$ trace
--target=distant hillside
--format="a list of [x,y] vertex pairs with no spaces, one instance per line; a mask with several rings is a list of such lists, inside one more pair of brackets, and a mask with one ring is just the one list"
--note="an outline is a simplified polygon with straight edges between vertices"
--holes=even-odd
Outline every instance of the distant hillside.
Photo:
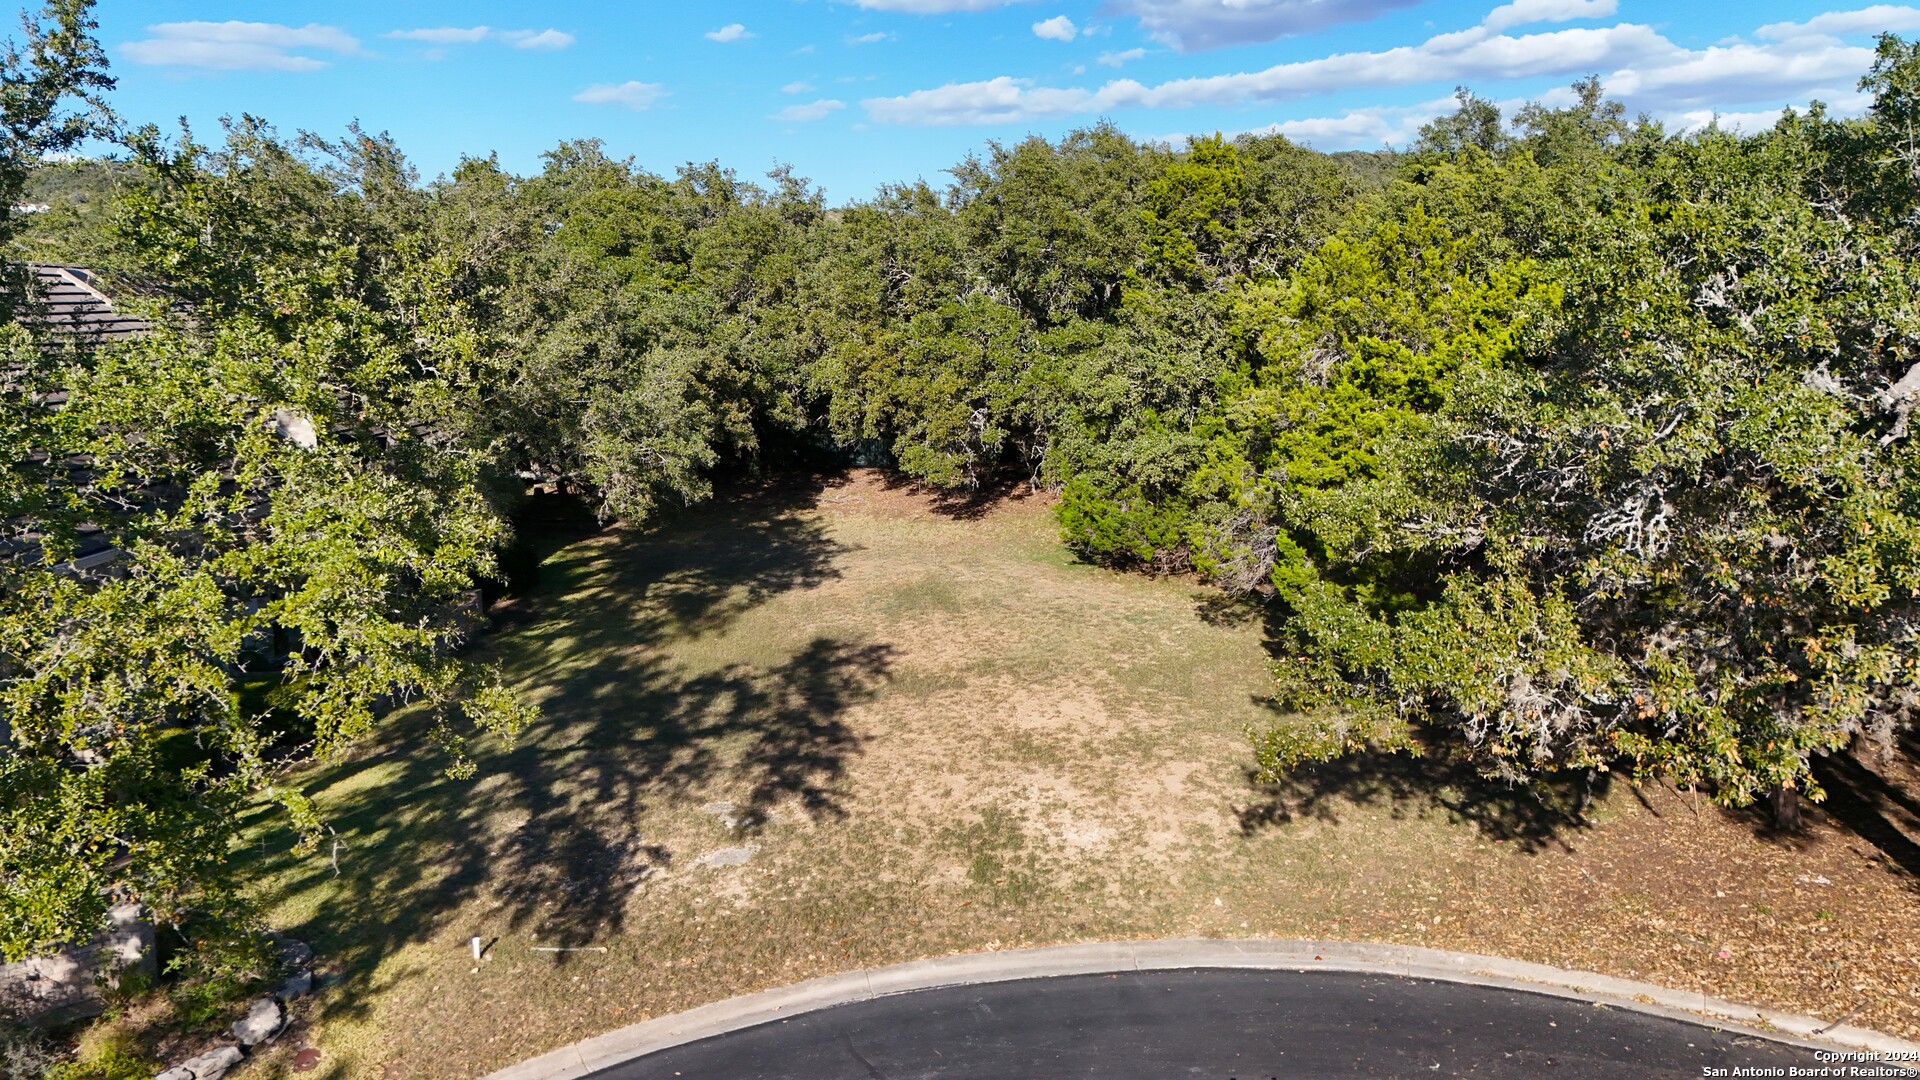
[[117,255],[107,237],[114,193],[124,185],[142,182],[140,172],[125,162],[102,159],[89,159],[48,164],[36,169],[29,178],[22,202],[29,206],[45,205],[47,209],[21,215],[21,231],[9,247],[7,254],[17,260],[82,266],[102,270],[120,269],[123,258]]
[[1396,151],[1382,149],[1373,151],[1341,151],[1326,155],[1338,162],[1357,180],[1364,186],[1373,189],[1384,188],[1390,179],[1394,168],[1399,164],[1404,155]]

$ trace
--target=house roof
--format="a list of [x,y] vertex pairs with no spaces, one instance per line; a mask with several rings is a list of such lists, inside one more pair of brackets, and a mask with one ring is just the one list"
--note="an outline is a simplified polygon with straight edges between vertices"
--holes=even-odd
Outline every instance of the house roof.
[[30,264],[40,296],[40,309],[22,320],[51,332],[58,338],[81,339],[92,345],[122,341],[148,332],[153,326],[147,319],[117,311],[112,302],[99,288],[95,276],[83,268],[50,264]]
[[[36,305],[19,316],[21,322],[42,331],[42,348],[56,350],[70,343],[91,346],[123,342],[151,331],[152,321],[115,310],[112,302],[100,289],[94,274],[79,267],[29,263],[36,284]],[[80,526],[70,559],[53,567],[55,572],[89,576],[109,574],[126,553],[113,546],[99,525]],[[43,558],[40,530],[31,520],[0,521],[0,560],[33,565]],[[75,455],[53,463],[44,452],[28,456],[37,466],[50,466],[70,482],[84,482],[90,471],[90,459]],[[62,387],[33,390],[30,401],[43,408],[58,409],[67,404],[68,392]],[[0,394],[22,393],[21,371],[0,363]]]

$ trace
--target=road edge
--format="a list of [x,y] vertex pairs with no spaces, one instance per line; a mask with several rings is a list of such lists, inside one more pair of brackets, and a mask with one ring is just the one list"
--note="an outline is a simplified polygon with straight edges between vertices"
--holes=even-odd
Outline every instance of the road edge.
[[1376,943],[1300,940],[1177,939],[1067,945],[961,954],[833,975],[738,997],[638,1023],[561,1048],[490,1074],[485,1080],[578,1080],[605,1068],[664,1049],[812,1011],[889,995],[936,988],[1058,976],[1189,969],[1234,969],[1355,972],[1391,975],[1525,991],[1679,1020],[1814,1049],[1920,1055],[1920,1045],[1872,1030],[1594,973],[1448,950]]

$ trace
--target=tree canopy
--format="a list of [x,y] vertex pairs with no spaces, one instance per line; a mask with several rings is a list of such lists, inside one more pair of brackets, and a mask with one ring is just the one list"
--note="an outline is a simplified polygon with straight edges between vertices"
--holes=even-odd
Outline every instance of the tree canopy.
[[[531,176],[478,157],[425,184],[386,135],[284,136],[257,117],[230,120],[218,141],[113,129],[86,0],[53,0],[6,52],[0,218],[16,315],[32,305],[20,267],[37,252],[85,252],[154,317],[155,332],[127,345],[88,347],[16,318],[4,338],[0,577],[0,949],[19,955],[83,935],[116,893],[161,909],[242,911],[227,858],[243,803],[277,798],[312,837],[318,825],[283,774],[349,745],[400,704],[425,708],[456,771],[473,732],[513,733],[528,712],[457,649],[527,482],[561,484],[634,527],[669,518],[731,477],[865,460],[944,489],[1017,481],[1058,490],[1062,540],[1083,558],[1133,570],[1193,573],[1263,606],[1284,646],[1275,692],[1308,719],[1248,733],[1268,771],[1371,746],[1411,750],[1417,731],[1517,784],[1565,770],[1631,770],[1699,788],[1728,803],[1819,793],[1808,762],[1859,739],[1884,749],[1915,706],[1920,484],[1908,427],[1920,386],[1916,285],[1920,45],[1883,36],[1858,120],[1812,106],[1759,133],[1669,132],[1579,82],[1569,105],[1502,111],[1468,91],[1402,155],[1323,155],[1270,134],[1142,144],[1109,124],[969,155],[944,188],[914,182],[841,207],[785,168],[754,183],[713,162],[658,176],[588,140],[559,144]],[[72,211],[24,224],[7,209],[32,183]],[[54,164],[46,156],[112,134],[125,149],[114,161]]]

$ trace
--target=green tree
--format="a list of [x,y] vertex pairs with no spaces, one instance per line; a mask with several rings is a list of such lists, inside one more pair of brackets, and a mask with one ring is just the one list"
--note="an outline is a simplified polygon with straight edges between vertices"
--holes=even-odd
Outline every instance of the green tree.
[[1146,269],[1181,281],[1224,281],[1242,268],[1234,258],[1245,245],[1241,236],[1248,183],[1237,149],[1217,135],[1191,140],[1185,154],[1167,166],[1148,186],[1143,213]]
[[1453,113],[1436,118],[1423,126],[1413,146],[1413,153],[1456,157],[1478,153],[1497,157],[1509,146],[1510,140],[1504,129],[1504,120],[1498,105],[1474,94],[1467,87],[1459,87],[1454,94],[1458,107]]
[[721,172],[691,169],[677,185],[604,155],[597,142],[566,143],[547,155],[547,169],[525,182],[512,181],[487,164],[468,162],[435,201],[454,265],[471,285],[455,298],[486,372],[487,411],[476,419],[478,429],[513,468],[571,484],[591,493],[605,515],[643,522],[665,507],[704,498],[711,492],[711,469],[728,446],[751,446],[754,431],[727,352],[712,345],[726,316],[716,291],[703,287],[695,260],[699,232],[738,210],[746,189]]
[[[92,0],[51,0],[34,15],[22,14],[23,43],[9,38],[0,50],[0,182],[0,251],[9,251],[21,226],[18,207],[31,174],[48,156],[72,151],[89,139],[110,136],[115,122],[103,96],[115,83],[106,73],[106,55],[93,36]],[[9,320],[34,301],[30,280],[19,265],[0,266],[0,315]]]
[[[1541,269],[1565,299],[1543,334],[1525,336],[1506,360],[1461,368],[1435,420],[1386,445],[1374,465],[1380,481],[1336,488],[1352,530],[1326,544],[1318,571],[1284,588],[1298,658],[1282,665],[1283,692],[1299,706],[1333,709],[1326,723],[1263,734],[1260,755],[1270,770],[1370,743],[1404,746],[1413,723],[1445,727],[1488,772],[1512,778],[1629,765],[1738,804],[1769,794],[1781,822],[1792,824],[1799,792],[1819,796],[1807,760],[1861,737],[1885,749],[1915,701],[1915,591],[1920,579],[1920,498],[1906,426],[1916,337],[1913,266],[1896,245],[1898,222],[1854,216],[1821,192],[1822,147],[1844,146],[1826,119],[1791,119],[1770,135],[1744,139],[1716,131],[1655,144],[1618,137],[1617,111],[1585,99],[1564,119],[1533,113],[1548,169],[1581,173],[1565,190],[1592,194],[1552,220]],[[1434,589],[1398,603],[1343,587],[1339,578],[1379,559],[1416,559],[1430,568]],[[1870,76],[1895,87],[1905,69]],[[1912,63],[1884,45],[1890,66]]]
[[954,203],[968,246],[988,281],[1024,313],[1043,324],[1057,324],[1078,316],[1095,316],[1115,306],[1126,277],[1138,269],[1141,250],[1141,208],[1159,154],[1144,149],[1109,124],[1070,133],[1056,146],[1032,137],[1012,147],[991,144],[986,159],[972,156],[954,169]]
[[183,315],[156,309],[156,332],[130,343],[91,350],[55,349],[10,326],[4,362],[21,377],[0,403],[0,451],[11,464],[0,487],[0,519],[8,530],[0,564],[0,950],[12,957],[87,936],[112,895],[141,901],[172,921],[192,910],[243,923],[247,914],[228,862],[244,806],[263,797],[283,804],[309,845],[319,824],[282,772],[302,760],[339,753],[399,705],[424,707],[458,772],[463,738],[478,728],[510,734],[526,716],[495,676],[455,655],[478,579],[490,573],[505,528],[485,494],[486,449],[466,443],[462,418],[477,410],[481,375],[449,309],[443,262],[396,233],[405,223],[383,199],[409,200],[406,172],[380,141],[352,132],[347,152],[310,162],[253,122],[241,122],[218,152],[187,141],[168,151],[148,132],[134,146],[153,179],[126,209],[124,243],[189,306]]

